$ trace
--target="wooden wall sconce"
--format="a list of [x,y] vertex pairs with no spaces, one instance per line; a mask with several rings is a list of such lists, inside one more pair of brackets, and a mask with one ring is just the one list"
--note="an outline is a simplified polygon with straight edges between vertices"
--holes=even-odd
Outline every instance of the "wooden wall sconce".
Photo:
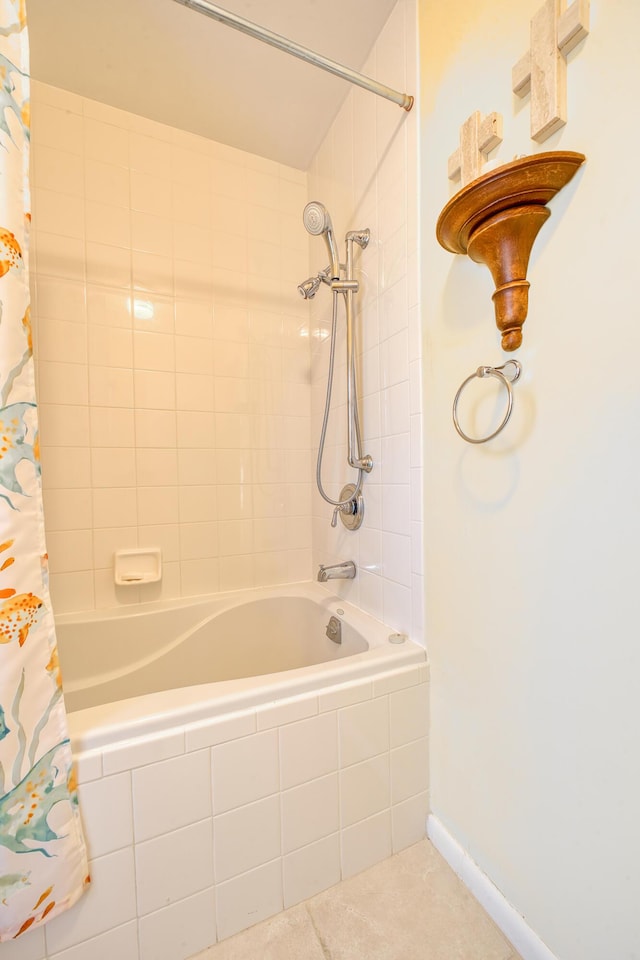
[[540,153],[517,160],[490,171],[467,185],[448,202],[440,214],[436,229],[437,239],[444,248],[455,254],[467,254],[475,262],[487,264],[492,274],[496,290],[493,295],[497,327],[502,333],[502,349],[512,352],[522,344],[522,326],[527,316],[529,283],[526,278],[529,259],[534,240],[551,212],[546,205],[572,178],[585,159],[584,154],[568,151]]

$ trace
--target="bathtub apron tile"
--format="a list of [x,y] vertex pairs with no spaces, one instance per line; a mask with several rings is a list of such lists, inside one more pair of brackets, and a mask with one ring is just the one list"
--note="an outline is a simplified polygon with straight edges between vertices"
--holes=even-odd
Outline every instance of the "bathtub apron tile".
[[103,752],[103,771],[105,775],[116,773],[140,767],[183,754],[185,746],[184,733],[181,729],[177,731],[128,740],[116,746],[105,748]]
[[343,828],[368,818],[390,807],[389,754],[385,753],[364,762],[352,765],[340,771],[340,823]]
[[338,776],[334,773],[286,791],[282,795],[282,848],[284,855],[336,832],[339,828],[339,799]]
[[132,921],[68,949],[54,955],[50,954],[50,960],[113,960],[116,956],[118,960],[139,960],[137,922]]
[[429,742],[427,738],[420,738],[401,747],[395,748],[391,751],[391,799],[393,804],[399,803],[427,790],[429,783]]
[[281,778],[281,789],[287,789],[317,778],[336,770],[338,766],[337,715],[334,711],[282,726],[279,731]]
[[[282,883],[282,864],[279,858],[218,885],[216,889],[218,938],[222,940],[238,932],[282,911],[284,906]],[[142,957],[141,960],[162,960],[155,957]]]
[[30,931],[18,940],[3,943],[1,947],[2,955],[2,960],[45,960],[46,955],[45,951],[44,928]]
[[389,700],[386,696],[341,709],[338,714],[339,732],[340,766],[344,767],[368,759],[389,750]]
[[392,747],[400,746],[412,740],[428,736],[429,706],[429,688],[427,684],[420,685],[393,693],[389,697],[390,734]]
[[283,858],[284,908],[288,908],[321,892],[338,883],[341,875],[339,834],[335,833],[295,851]]
[[133,844],[133,817],[131,787],[131,773],[125,772],[80,785],[78,790],[84,828],[90,856],[93,859]]
[[279,788],[279,759],[277,730],[270,730],[213,747],[212,753],[213,809],[215,814],[219,814],[277,793]]
[[92,882],[87,892],[70,910],[52,920],[45,928],[45,937],[48,954],[55,954],[106,932],[135,918],[136,914],[134,858],[132,847],[93,860],[90,864]]
[[392,851],[391,824],[391,814],[388,809],[368,819],[361,821],[343,830],[341,838],[341,850],[342,880],[352,876],[390,856]]
[[429,794],[426,790],[392,807],[392,824],[393,854],[417,842],[426,836],[426,825],[429,812]]
[[256,715],[255,710],[243,711],[189,725],[185,729],[186,752],[190,752],[213,746],[255,733],[257,728]]
[[216,881],[220,883],[281,856],[280,797],[276,795],[239,808],[214,818],[214,865]]
[[138,915],[142,916],[161,909],[176,901],[183,900],[214,885],[212,821],[208,819],[165,835],[137,844],[135,850],[136,878]]
[[139,924],[140,960],[186,960],[215,943],[216,939],[215,906],[215,890],[211,888],[141,918]]
[[210,817],[212,812],[211,799],[210,750],[202,750],[144,767],[133,772],[134,832],[137,842],[153,838]]

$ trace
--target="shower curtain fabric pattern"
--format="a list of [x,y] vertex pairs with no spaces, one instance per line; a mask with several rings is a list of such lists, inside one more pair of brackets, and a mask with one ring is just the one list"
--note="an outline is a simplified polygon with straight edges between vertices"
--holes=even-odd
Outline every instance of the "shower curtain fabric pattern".
[[81,826],[56,647],[55,631],[48,588],[38,444],[38,428],[29,308],[28,257],[29,199],[29,102],[28,47],[25,0],[0,0],[0,941],[8,941],[54,917],[77,900],[89,882],[86,850]]

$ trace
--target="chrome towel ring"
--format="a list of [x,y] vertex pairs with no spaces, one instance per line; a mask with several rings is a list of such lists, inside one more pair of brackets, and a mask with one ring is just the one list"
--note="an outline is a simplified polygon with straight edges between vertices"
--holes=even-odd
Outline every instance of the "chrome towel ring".
[[[452,412],[454,425],[457,432],[465,441],[474,444],[484,443],[498,435],[504,429],[510,418],[513,407],[513,389],[512,384],[518,380],[522,371],[522,366],[518,361],[511,359],[499,367],[483,366],[478,367],[476,371],[464,380],[457,392],[454,399]],[[491,434],[482,438],[471,438],[462,429],[459,423],[457,410],[460,397],[467,384],[476,378],[484,378],[489,376],[497,378],[505,387],[507,391],[507,408],[504,416],[500,424]],[[507,367],[513,367],[513,373],[505,372]]]

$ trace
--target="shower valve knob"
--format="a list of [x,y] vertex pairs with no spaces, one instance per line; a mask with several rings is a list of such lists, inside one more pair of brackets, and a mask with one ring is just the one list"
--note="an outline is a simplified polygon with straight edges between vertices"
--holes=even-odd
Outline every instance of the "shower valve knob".
[[337,518],[339,513],[346,524],[346,518],[356,517],[358,510],[358,504],[354,498],[347,503],[339,505],[334,508],[331,524],[332,528],[337,526]]

